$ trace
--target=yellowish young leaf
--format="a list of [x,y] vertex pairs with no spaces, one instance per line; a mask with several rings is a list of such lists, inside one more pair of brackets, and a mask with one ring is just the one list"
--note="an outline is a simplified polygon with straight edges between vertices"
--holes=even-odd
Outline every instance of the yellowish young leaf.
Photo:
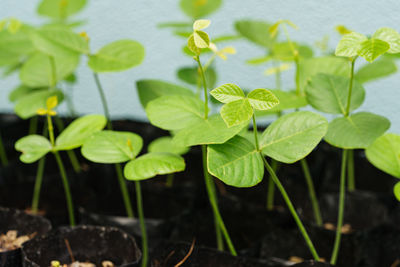
[[49,97],[46,101],[46,106],[48,110],[50,110],[54,108],[58,105],[58,101],[57,96],[53,96]]
[[196,20],[193,25],[193,29],[194,31],[198,31],[206,28],[211,24],[211,21],[206,19],[199,19],[201,20]]

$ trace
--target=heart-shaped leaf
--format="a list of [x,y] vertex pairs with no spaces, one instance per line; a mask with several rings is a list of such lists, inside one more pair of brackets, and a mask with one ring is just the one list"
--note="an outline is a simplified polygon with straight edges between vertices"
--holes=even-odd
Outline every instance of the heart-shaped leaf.
[[160,128],[167,130],[177,130],[185,128],[195,123],[203,120],[204,112],[204,104],[201,100],[196,97],[187,96],[171,95],[167,95],[158,98],[149,102],[146,108],[146,112],[149,119],[152,124]]
[[[308,103],[314,108],[323,112],[335,114],[346,114],[347,102],[350,78],[335,76],[321,73],[312,77],[305,88],[306,96]],[[356,81],[353,81],[353,86],[350,104],[350,111],[357,109],[363,103],[365,96],[365,91],[361,84]]]
[[92,114],[94,115],[87,115],[79,118],[73,121],[57,138],[55,144],[55,150],[69,150],[77,148],[83,145],[84,141],[93,134],[101,130],[105,127],[107,120],[103,115],[98,115]]
[[135,180],[135,181],[148,179],[153,177],[157,175],[161,175],[183,171],[185,168],[185,163],[183,158],[177,155],[170,153],[163,153],[159,152],[157,153],[149,153],[139,157],[138,158],[127,163],[124,169],[124,174],[127,180]]
[[369,162],[379,169],[397,178],[400,178],[400,136],[396,134],[388,133],[381,136],[374,141],[373,144],[366,149],[366,155]]
[[343,117],[337,118],[330,122],[327,133],[325,137],[325,141],[334,146],[345,149],[353,149],[366,148],[369,146],[390,127],[390,121],[384,117],[374,114],[366,112],[359,112],[347,117]]
[[181,146],[180,146],[174,142],[172,137],[168,136],[164,136],[156,139],[149,144],[148,148],[148,152],[152,153],[155,152],[169,152],[174,154],[181,155],[185,154],[189,151],[189,147]]
[[360,47],[361,43],[367,41],[367,37],[364,35],[356,32],[352,32],[348,34],[345,34],[339,42],[336,48],[335,53],[336,56],[349,57],[353,57],[357,55]]
[[226,104],[221,108],[220,113],[222,118],[225,122],[228,127],[230,127],[241,124],[250,120],[253,114],[253,109],[249,101],[249,100],[244,98],[244,99],[237,100]]
[[20,98],[17,102],[15,106],[15,111],[18,116],[23,119],[27,119],[33,116],[37,115],[37,110],[41,108],[46,108],[46,102],[48,98],[55,96],[57,97],[58,103],[60,103],[63,101],[64,97],[63,93],[59,90],[39,89],[41,90],[33,90],[28,94]]
[[358,51],[358,55],[370,62],[372,62],[378,57],[383,54],[390,49],[390,45],[386,42],[379,39],[369,39],[369,40],[362,42],[359,47]]
[[141,151],[143,143],[142,138],[138,135],[134,133],[128,132],[119,132],[115,131],[103,130],[95,133],[86,139],[81,149],[82,155],[89,160],[93,162],[102,163],[121,163],[135,158],[137,154]]
[[309,111],[298,111],[283,116],[271,124],[263,133],[260,140],[260,148],[264,154],[278,161],[286,163],[293,163],[305,157],[316,147],[327,131],[328,123],[326,119],[320,115]]
[[262,181],[264,172],[263,162],[259,152],[257,152],[253,144],[241,136],[236,136],[225,143],[217,145],[209,145],[208,148],[207,161],[208,171],[214,176],[218,178],[226,184],[237,187],[252,187]]
[[270,91],[269,90],[260,88],[261,89],[256,89],[250,92],[247,96],[247,98],[252,107],[257,110],[268,110],[278,105],[279,101],[275,95]]
[[52,150],[51,144],[50,144],[49,140],[39,135],[29,135],[18,140],[15,144],[15,149],[18,151],[22,152],[22,155],[20,156],[20,160],[25,163],[32,163],[36,161],[44,156],[49,152]]
[[372,38],[381,40],[386,42],[390,45],[390,49],[386,52],[391,53],[399,53],[400,51],[400,34],[395,30],[391,28],[384,27],[379,29],[373,34]]
[[223,103],[228,103],[242,99],[245,97],[244,93],[240,87],[236,85],[231,83],[227,83],[220,86],[212,90],[210,93],[214,98]]
[[107,45],[102,48],[94,55],[89,56],[88,66],[95,72],[114,72],[123,71],[131,68],[141,64],[144,58],[145,53],[145,49],[139,42],[131,40],[121,40],[113,42]]

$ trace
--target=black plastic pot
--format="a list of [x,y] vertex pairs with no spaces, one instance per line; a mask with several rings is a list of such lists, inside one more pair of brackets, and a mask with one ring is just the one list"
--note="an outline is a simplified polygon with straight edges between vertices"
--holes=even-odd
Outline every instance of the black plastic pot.
[[141,253],[133,237],[119,229],[110,227],[83,226],[71,227],[62,227],[43,236],[32,240],[24,244],[22,249],[24,266],[29,267],[49,266],[52,260],[57,260],[63,263],[67,263],[71,262],[70,253],[69,255],[65,240],[68,240],[74,258],[78,261],[89,261],[100,267],[102,261],[106,260],[110,260],[117,266],[129,267],[138,266],[141,257]]
[[[30,235],[34,233],[38,236],[46,233],[51,230],[51,226],[50,222],[46,219],[40,216],[31,215],[19,210],[4,208],[0,208],[0,233],[4,234],[5,233],[10,230],[18,230],[18,236],[25,235]],[[22,266],[21,257],[21,248],[13,250],[4,252],[0,252],[0,267],[15,267]]]

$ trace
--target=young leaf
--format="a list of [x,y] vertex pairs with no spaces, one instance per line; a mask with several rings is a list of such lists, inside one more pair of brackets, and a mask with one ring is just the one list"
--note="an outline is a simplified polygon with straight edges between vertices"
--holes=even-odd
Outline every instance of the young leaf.
[[255,111],[256,116],[259,116],[270,115],[276,112],[282,111],[290,109],[297,109],[308,105],[305,96],[297,95],[296,91],[285,91],[273,89],[270,91],[275,95],[279,102],[279,104],[275,106],[271,109],[263,111]]
[[202,118],[202,119],[197,122],[195,122],[181,130],[175,135],[173,140],[178,144],[184,146],[191,146],[203,144],[220,144],[225,142],[237,134],[245,127],[249,124],[246,122],[236,126],[228,127],[219,114],[214,114],[216,115],[211,116],[206,120]]
[[268,110],[278,105],[279,101],[274,94],[270,91],[266,89],[256,89],[250,92],[247,96],[247,98],[252,107],[257,110]]
[[204,114],[204,104],[201,100],[196,97],[188,96],[171,95],[167,95],[158,98],[149,102],[146,107],[146,113],[151,123],[156,126],[163,129],[168,130],[177,130],[182,129],[203,120]]
[[326,119],[320,115],[309,111],[298,111],[283,116],[271,124],[263,133],[260,140],[260,147],[264,154],[278,161],[286,163],[293,163],[305,157],[316,147],[327,131],[328,123]]
[[138,65],[142,63],[145,54],[145,50],[143,46],[138,42],[131,40],[121,40],[108,44],[103,47],[94,55],[89,56],[88,66],[95,72],[114,72],[123,71],[129,69]]
[[183,158],[177,155],[170,153],[160,152],[155,153],[149,153],[127,163],[124,169],[124,174],[127,180],[133,180],[137,181],[151,178],[157,175],[161,175],[183,171],[185,168],[185,163]]
[[400,201],[400,182],[397,182],[394,187],[393,190],[394,194],[398,201]]
[[196,20],[193,25],[193,30],[195,31],[199,31],[208,27],[211,23],[211,21],[209,20],[203,19],[199,19],[201,20]]
[[[314,108],[325,113],[338,114],[346,114],[346,110],[349,86],[350,79],[349,78],[325,74],[320,73],[312,77],[305,88],[306,96],[308,103]],[[365,91],[361,84],[356,81],[353,81],[353,86],[350,105],[350,111],[357,109],[363,103],[365,96]]]
[[240,136],[236,136],[223,144],[215,145],[208,145],[207,161],[208,171],[213,175],[228,185],[238,187],[252,187],[262,181],[264,172],[264,168],[262,159],[252,143]]
[[194,41],[195,46],[202,49],[204,48],[208,48],[210,44],[210,40],[208,35],[206,32],[200,31],[194,31],[193,35]]
[[74,120],[57,138],[55,144],[55,150],[70,150],[82,146],[85,140],[93,134],[101,130],[105,127],[106,123],[106,118],[102,115],[87,115]]
[[128,132],[120,132],[114,131],[104,130],[95,133],[86,139],[81,149],[82,155],[87,159],[93,162],[100,163],[121,163],[130,160],[134,159],[141,150],[143,143],[142,138],[138,135],[134,133]]
[[174,142],[172,137],[168,136],[164,136],[156,139],[149,144],[148,148],[148,152],[152,153],[155,152],[169,152],[174,154],[181,155],[185,154],[189,151],[189,147],[181,146],[177,144]]
[[356,72],[355,77],[356,80],[361,83],[365,83],[371,81],[388,76],[397,72],[397,67],[393,59],[392,59],[384,57],[371,63],[368,63],[363,66]]
[[400,136],[396,134],[388,133],[381,136],[374,141],[372,145],[365,150],[367,158],[369,162],[379,169],[397,178],[400,178]]
[[325,137],[325,141],[334,146],[345,149],[357,149],[366,148],[369,146],[390,127],[390,121],[384,117],[374,114],[366,112],[359,112],[347,117],[343,117],[337,118],[330,122],[327,133]]
[[188,16],[194,19],[198,19],[199,18],[204,17],[214,12],[221,6],[222,2],[222,0],[181,0],[180,2],[180,6],[184,13]]
[[248,99],[243,98],[226,104],[222,106],[220,113],[222,118],[228,127],[230,127],[241,124],[250,120],[253,114],[253,109]]
[[51,144],[50,143],[47,139],[42,136],[38,135],[29,135],[18,140],[15,144],[15,149],[18,151],[22,152],[22,155],[20,156],[20,160],[25,163],[32,163],[43,157],[45,155],[52,150]]
[[42,0],[38,8],[38,13],[41,15],[50,17],[56,19],[64,19],[69,16],[78,12],[86,6],[87,0]]
[[234,84],[230,83],[226,84],[224,84],[210,91],[210,93],[214,98],[223,103],[227,103],[239,100],[244,98],[245,97],[244,93],[241,88]]
[[64,97],[62,91],[58,90],[52,90],[50,91],[46,89],[40,90],[35,90],[28,94],[20,98],[17,102],[14,109],[16,113],[19,117],[23,119],[27,119],[33,116],[37,115],[38,109],[42,108],[46,109],[46,103],[47,99],[53,96],[57,96],[58,102],[62,102]]
[[359,47],[357,51],[358,55],[370,62],[372,62],[378,57],[383,54],[390,49],[390,45],[386,42],[378,39],[369,39],[369,40],[362,42]]
[[140,101],[143,107],[146,108],[147,104],[151,101],[159,97],[167,95],[181,95],[194,96],[194,93],[189,89],[185,87],[171,83],[159,80],[140,80],[136,82],[136,85]]
[[359,48],[360,46],[363,42],[368,40],[366,36],[362,34],[356,32],[352,32],[348,34],[345,34],[339,42],[336,48],[335,53],[336,56],[349,57],[353,57],[357,55],[358,55]]
[[273,44],[275,39],[270,36],[269,29],[271,25],[268,23],[263,21],[251,20],[241,20],[236,22],[235,23],[235,29],[244,37],[252,42],[253,42],[264,47],[270,48]]
[[373,34],[372,38],[374,39],[378,39],[386,42],[390,45],[390,49],[386,52],[391,53],[399,53],[400,51],[400,35],[398,32],[391,28],[384,27],[379,29]]
[[196,55],[200,55],[201,51],[201,49],[196,45],[195,40],[194,33],[193,33],[189,36],[188,40],[188,44],[187,46],[191,52],[192,52]]

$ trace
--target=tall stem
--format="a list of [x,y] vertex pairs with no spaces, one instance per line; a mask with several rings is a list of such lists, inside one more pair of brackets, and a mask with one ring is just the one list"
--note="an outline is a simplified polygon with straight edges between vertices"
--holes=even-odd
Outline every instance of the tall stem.
[[214,214],[215,220],[218,224],[220,229],[221,230],[230,251],[232,255],[237,256],[237,253],[232,242],[228,232],[224,223],[218,207],[216,197],[215,191],[213,185],[213,181],[211,176],[208,172],[207,167],[207,155],[206,146],[202,145],[203,167],[204,177],[207,191],[210,203]]
[[296,211],[286,191],[278,178],[272,168],[264,157],[261,152],[259,152],[261,157],[263,160],[265,166],[270,175],[281,194],[288,207],[288,208],[292,215],[302,235],[305,240],[308,247],[315,261],[319,261],[320,259],[314,246],[307,232]]
[[323,223],[319,205],[316,195],[316,194],[312,178],[309,169],[306,159],[301,159],[300,161],[303,171],[307,185],[310,199],[312,204],[315,220],[315,221],[318,226],[322,226]]
[[347,188],[349,192],[353,192],[355,189],[355,179],[354,160],[354,150],[350,149],[349,151],[348,149],[348,168],[347,173],[348,177],[348,183]]
[[253,113],[252,119],[253,123],[253,131],[255,144],[257,151],[260,151],[258,139],[258,131],[257,127],[256,120],[254,112]]
[[38,212],[38,208],[39,204],[40,194],[43,178],[45,163],[45,156],[39,160],[37,172],[35,182],[33,195],[32,200],[32,205],[31,210],[32,208],[32,213],[36,214]]
[[5,150],[2,137],[0,132],[0,159],[1,163],[3,166],[7,166],[8,164],[8,160]]
[[199,56],[196,56],[196,59],[195,59],[198,64],[198,69],[199,67],[201,77],[202,77],[204,93],[205,108],[205,112],[204,117],[206,120],[208,117],[208,109],[209,111],[208,104],[208,93],[206,80],[203,68],[201,64]]
[[76,225],[75,223],[74,210],[70,189],[69,184],[65,170],[64,166],[58,152],[57,151],[53,152],[55,156],[59,169],[63,184],[66,198],[68,211],[69,215],[70,226],[74,226]]
[[[122,168],[120,164],[115,164],[116,171],[124,203],[127,214],[127,216],[133,218],[134,216],[133,210],[131,204],[131,200],[129,195],[127,186],[123,176]],[[107,127],[108,131],[113,129],[111,121],[111,119],[107,102],[104,91],[97,73],[93,72],[94,79],[100,96],[101,98],[104,114],[107,119]]]
[[343,222],[344,215],[345,197],[345,190],[346,170],[347,160],[348,150],[344,149],[342,153],[341,173],[340,180],[339,202],[338,216],[336,228],[336,233],[335,240],[330,263],[333,265],[337,264],[336,263],[339,251],[341,238],[341,233]]
[[142,198],[141,186],[139,181],[135,181],[135,187],[137,203],[137,207],[139,220],[141,229],[142,239],[142,260],[141,265],[142,267],[146,267],[147,266],[148,256],[148,247],[147,234],[145,220],[143,209]]
[[[268,183],[267,200],[267,204],[266,206],[268,211],[272,211],[274,208],[275,187],[275,185],[273,179],[270,177],[269,176]],[[271,166],[274,172],[276,173],[278,169],[279,164],[277,163],[279,162],[273,159],[271,161]]]
[[352,59],[351,60],[351,69],[350,76],[349,87],[347,101],[346,109],[345,114],[346,118],[348,116],[350,112],[351,100],[353,85],[354,69],[356,58],[356,57]]

